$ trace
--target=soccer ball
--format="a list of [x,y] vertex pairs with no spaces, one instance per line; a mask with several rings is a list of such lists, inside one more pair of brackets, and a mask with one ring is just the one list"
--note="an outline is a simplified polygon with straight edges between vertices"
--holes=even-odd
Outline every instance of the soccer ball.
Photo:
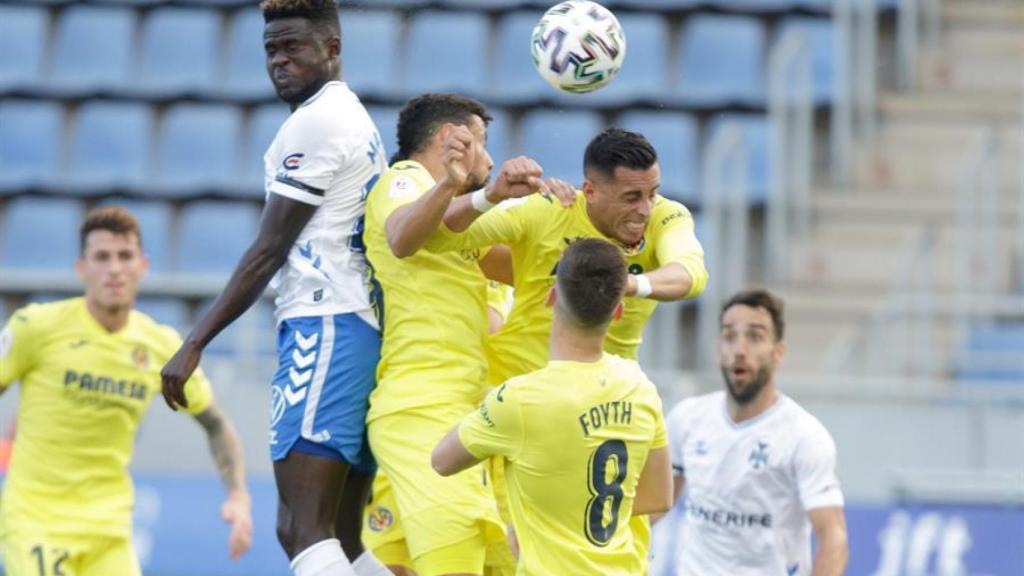
[[606,85],[617,75],[625,57],[626,43],[623,31],[616,17],[608,10],[596,2],[585,0],[572,0],[559,3],[545,13],[533,30],[531,41],[531,52],[537,72],[549,83],[560,90],[572,93],[584,93],[596,90]]

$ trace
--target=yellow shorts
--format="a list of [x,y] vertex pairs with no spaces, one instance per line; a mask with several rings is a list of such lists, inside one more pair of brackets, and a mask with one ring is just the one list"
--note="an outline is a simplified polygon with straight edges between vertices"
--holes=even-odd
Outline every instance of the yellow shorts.
[[130,539],[101,536],[56,535],[37,529],[10,529],[0,540],[0,552],[3,556],[6,573],[12,576],[52,576],[56,575],[69,576],[141,576],[141,571],[138,560]]
[[451,573],[482,574],[488,547],[498,542],[507,542],[504,526],[500,520],[492,492],[488,484],[484,467],[476,466],[450,477],[440,477],[430,465],[431,451],[444,435],[476,407],[467,404],[452,406],[444,405],[390,414],[376,418],[369,423],[369,441],[381,469],[393,488],[395,503],[405,536],[407,548],[418,576]]
[[363,545],[372,552],[386,566],[401,566],[412,570],[413,565],[405,540],[405,534],[397,515],[398,510],[393,490],[386,474],[380,469],[373,481],[371,500],[364,509],[364,518],[361,536]]

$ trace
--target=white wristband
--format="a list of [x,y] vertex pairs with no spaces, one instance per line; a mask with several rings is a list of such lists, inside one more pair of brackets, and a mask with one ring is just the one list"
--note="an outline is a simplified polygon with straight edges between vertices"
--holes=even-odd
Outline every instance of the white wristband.
[[651,295],[653,290],[649,278],[644,274],[635,274],[633,277],[636,283],[636,292],[633,297],[641,298],[645,298]]
[[471,204],[476,211],[483,213],[494,207],[496,205],[488,200],[486,196],[486,189],[480,189],[471,193]]

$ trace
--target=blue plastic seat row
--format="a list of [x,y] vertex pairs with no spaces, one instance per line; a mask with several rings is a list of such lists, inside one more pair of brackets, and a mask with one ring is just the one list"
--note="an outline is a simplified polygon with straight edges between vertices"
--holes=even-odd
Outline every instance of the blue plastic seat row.
[[[753,17],[699,14],[686,19],[680,39],[672,44],[668,21],[655,13],[624,12],[619,16],[627,38],[627,57],[619,78],[606,88],[586,97],[560,95],[535,74],[529,49],[530,35],[539,15],[537,10],[511,12],[501,17],[493,34],[496,50],[490,59],[491,26],[486,16],[478,12],[425,10],[415,12],[404,29],[398,12],[353,9],[342,11],[344,75],[354,88],[368,95],[400,99],[423,91],[457,91],[509,101],[540,98],[560,99],[576,103],[625,101],[636,98],[678,102],[694,106],[759,105],[765,101],[765,64],[769,38],[761,21]],[[242,9],[230,17],[218,10],[181,7],[159,7],[142,16],[132,7],[73,5],[59,13],[52,39],[53,49],[49,64],[45,61],[48,15],[45,9],[22,6],[0,6],[0,49],[13,56],[0,63],[0,88],[45,86],[60,91],[88,93],[110,91],[163,98],[188,94],[270,99],[274,94],[266,74],[262,44],[262,17],[257,9]],[[782,29],[805,27],[811,32],[819,86],[831,85],[831,25],[826,19],[784,19]]]

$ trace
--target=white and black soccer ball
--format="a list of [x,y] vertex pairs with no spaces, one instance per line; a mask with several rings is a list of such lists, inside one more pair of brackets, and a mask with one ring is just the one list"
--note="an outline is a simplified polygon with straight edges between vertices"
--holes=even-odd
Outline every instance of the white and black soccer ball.
[[531,41],[531,52],[537,72],[549,83],[560,90],[572,93],[584,93],[596,90],[606,85],[616,76],[622,65],[626,50],[626,40],[620,24],[612,12],[595,2],[587,0],[570,0],[555,5],[545,13],[533,30]]

